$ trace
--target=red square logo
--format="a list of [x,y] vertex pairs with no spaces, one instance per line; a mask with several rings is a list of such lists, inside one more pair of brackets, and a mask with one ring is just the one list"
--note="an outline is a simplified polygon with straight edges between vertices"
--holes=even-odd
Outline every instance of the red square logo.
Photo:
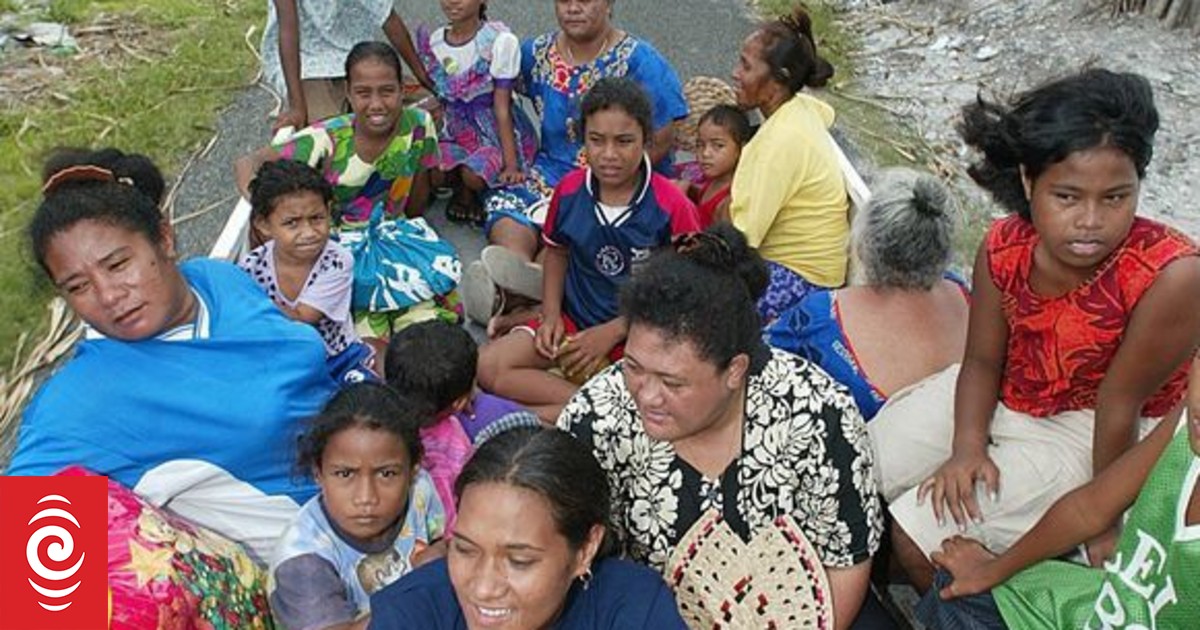
[[0,599],[3,603],[3,612],[0,616],[0,630],[94,630],[108,628],[107,543],[107,478],[98,476],[56,476],[52,477],[0,477]]

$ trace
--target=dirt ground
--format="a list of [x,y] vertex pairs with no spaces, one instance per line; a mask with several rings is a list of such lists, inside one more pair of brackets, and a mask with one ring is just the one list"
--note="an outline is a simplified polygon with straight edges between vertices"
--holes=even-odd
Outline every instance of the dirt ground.
[[[960,107],[975,98],[978,91],[1003,96],[1088,65],[1144,74],[1153,85],[1161,120],[1154,158],[1143,186],[1140,213],[1170,223],[1193,236],[1200,236],[1200,211],[1195,202],[1200,188],[1200,78],[1200,38],[1185,31],[1169,31],[1152,18],[1139,15],[1114,16],[1099,0],[909,0],[882,4],[876,0],[844,0],[847,25],[861,36],[863,48],[856,56],[859,74],[855,90],[908,123],[935,152],[957,158],[948,161],[962,169],[971,157],[953,129]],[[973,186],[963,185],[968,194],[981,197]]]

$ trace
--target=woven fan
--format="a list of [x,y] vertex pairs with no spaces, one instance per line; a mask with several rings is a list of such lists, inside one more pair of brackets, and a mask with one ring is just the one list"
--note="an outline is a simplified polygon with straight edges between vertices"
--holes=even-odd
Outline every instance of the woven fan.
[[742,541],[715,511],[710,511],[693,526],[676,547],[666,567],[665,576],[675,593],[680,612],[690,628],[707,630],[765,628],[784,630],[807,628],[826,630],[833,628],[833,612],[830,589],[824,569],[816,552],[790,517],[780,517],[769,527],[761,529],[749,543]]
[[721,79],[705,76],[697,76],[687,81],[682,89],[689,108],[689,116],[677,126],[675,132],[675,144],[677,149],[694,153],[698,122],[702,115],[716,105],[736,105],[736,91]]

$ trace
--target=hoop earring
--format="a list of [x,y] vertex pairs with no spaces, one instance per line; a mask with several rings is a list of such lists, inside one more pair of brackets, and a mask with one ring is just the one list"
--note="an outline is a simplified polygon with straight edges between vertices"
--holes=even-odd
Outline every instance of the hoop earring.
[[579,578],[581,582],[583,591],[587,591],[589,589],[594,576],[590,566]]

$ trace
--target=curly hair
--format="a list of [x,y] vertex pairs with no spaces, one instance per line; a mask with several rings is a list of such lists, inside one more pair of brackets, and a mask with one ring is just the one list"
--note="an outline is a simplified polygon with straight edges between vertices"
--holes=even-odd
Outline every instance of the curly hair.
[[435,411],[444,411],[457,400],[470,393],[474,386],[478,357],[478,349],[475,342],[464,328],[441,320],[431,320],[410,325],[395,333],[388,344],[385,362],[385,379],[389,385],[406,396],[423,400]]
[[1022,171],[1033,182],[1047,169],[1076,152],[1104,146],[1115,147],[1130,157],[1139,178],[1143,178],[1153,155],[1154,138],[1160,122],[1150,83],[1140,75],[1093,68],[1047,83],[1015,96],[1009,104],[991,102],[978,95],[975,102],[964,107],[958,130],[966,144],[978,150],[983,157],[968,168],[969,175],[1003,207],[1028,220],[1032,211],[1023,186]]
[[339,432],[354,427],[385,431],[399,437],[412,464],[419,464],[424,453],[418,430],[429,414],[425,405],[405,399],[386,385],[369,382],[359,382],[341,389],[329,400],[321,412],[310,420],[306,432],[298,439],[296,469],[301,475],[311,475],[313,471],[320,469],[325,449],[330,439]]
[[331,184],[315,169],[302,162],[286,160],[267,161],[260,166],[255,178],[249,183],[250,200],[253,219],[268,219],[282,197],[302,192],[311,192],[317,194],[327,206],[333,199],[333,190]]

